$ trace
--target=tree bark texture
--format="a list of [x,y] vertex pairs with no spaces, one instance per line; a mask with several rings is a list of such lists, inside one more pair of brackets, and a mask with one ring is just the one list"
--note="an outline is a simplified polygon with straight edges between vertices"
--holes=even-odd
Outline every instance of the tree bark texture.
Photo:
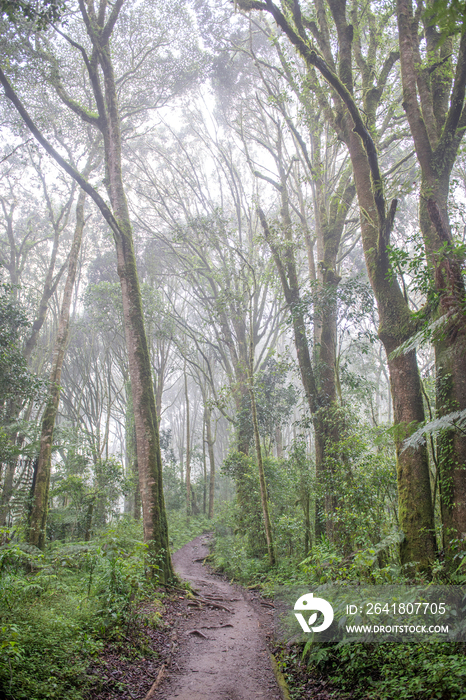
[[363,245],[369,277],[377,302],[379,317],[379,328],[378,333],[387,354],[393,407],[397,461],[398,503],[400,526],[406,536],[401,546],[402,563],[417,562],[423,569],[434,559],[436,548],[433,505],[432,501],[427,448],[403,450],[403,443],[412,424],[418,424],[425,419],[420,379],[415,352],[401,355],[393,359],[392,353],[412,336],[414,329],[411,313],[397,281],[391,271],[387,251],[388,236],[387,221],[380,220],[372,190],[373,186],[368,159],[361,140],[355,132],[350,131],[349,150],[352,161],[361,216],[361,228]]
[[190,413],[189,398],[186,366],[185,364],[184,373],[185,403],[186,415],[186,514],[188,518],[191,514],[191,436]]
[[205,421],[206,429],[206,440],[208,449],[209,463],[209,489],[208,512],[208,518],[212,519],[214,515],[215,478],[215,466],[214,443],[214,439],[212,435],[212,413],[210,407],[207,405],[205,409],[206,415]]
[[259,477],[260,491],[262,511],[267,544],[268,555],[270,565],[274,566],[276,562],[276,558],[274,545],[272,528],[268,504],[268,496],[261,450],[259,426],[258,421],[254,385],[254,347],[253,336],[252,311],[250,314],[250,326],[251,330],[249,368],[249,389],[251,404],[251,414],[253,426],[255,447]]

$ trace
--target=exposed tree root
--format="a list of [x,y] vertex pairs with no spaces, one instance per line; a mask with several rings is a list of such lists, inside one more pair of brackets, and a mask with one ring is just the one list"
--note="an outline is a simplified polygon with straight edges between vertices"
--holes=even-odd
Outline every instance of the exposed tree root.
[[157,676],[149,691],[146,695],[144,699],[145,700],[150,700],[153,696],[164,676],[165,672],[165,664],[162,664]]

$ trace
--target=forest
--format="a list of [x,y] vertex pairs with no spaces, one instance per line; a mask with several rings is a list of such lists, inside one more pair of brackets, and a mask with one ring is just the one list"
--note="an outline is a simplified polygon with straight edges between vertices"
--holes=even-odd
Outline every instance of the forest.
[[[270,602],[276,586],[312,586],[330,583],[466,585],[466,122],[466,7],[458,0],[0,0],[0,700],[145,698],[154,678],[140,695],[105,675],[110,655],[133,667],[161,653],[149,641],[168,631],[174,598],[193,595],[173,566],[172,554],[202,533],[210,533],[209,567]],[[421,643],[276,645],[273,652],[289,698],[385,700],[466,699],[465,643],[435,638]]]

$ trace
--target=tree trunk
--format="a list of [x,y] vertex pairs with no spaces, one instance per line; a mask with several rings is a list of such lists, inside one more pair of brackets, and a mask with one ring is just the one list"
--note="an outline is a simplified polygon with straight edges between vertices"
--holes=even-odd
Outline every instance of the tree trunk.
[[239,369],[237,372],[237,387],[234,396],[236,410],[236,414],[238,422],[237,427],[236,434],[237,450],[245,455],[249,455],[250,443],[250,435],[249,430],[247,430],[248,425],[244,418],[245,405],[247,404],[247,398],[249,394],[247,386],[247,378]]
[[[397,0],[397,9],[403,93],[403,104],[409,124],[422,174],[420,201],[420,224],[428,260],[434,271],[434,285],[440,302],[436,312],[438,317],[445,317],[446,325],[434,340],[436,359],[436,403],[439,416],[466,408],[466,328],[464,313],[466,296],[461,266],[464,262],[464,256],[455,250],[449,222],[448,199],[451,173],[466,126],[465,92],[466,80],[466,36],[463,32],[456,50],[456,66],[453,72],[452,59],[454,49],[450,37],[440,43],[435,24],[428,24],[425,28],[427,59],[437,69],[431,74],[422,63],[419,41],[418,19],[414,17],[411,0]],[[457,431],[448,431],[439,436],[438,443],[442,521],[444,526],[444,543],[448,549],[451,539],[466,539],[466,437]]]
[[[439,416],[466,408],[466,325],[464,320],[465,294],[461,261],[452,251],[452,240],[449,230],[446,206],[442,215],[436,202],[431,198],[425,198],[420,207],[421,230],[426,241],[438,239],[437,250],[430,257],[433,262],[436,291],[439,293],[440,303],[437,316],[446,318],[446,323],[434,341],[436,368],[436,408]],[[451,543],[454,539],[466,540],[466,436],[458,430],[449,430],[440,434],[437,440],[437,451],[440,486],[440,498],[444,546],[453,555],[457,549]]]
[[252,313],[251,311],[250,329],[251,336],[250,345],[249,376],[249,389],[251,404],[251,412],[254,434],[255,446],[259,477],[261,502],[266,538],[270,566],[274,566],[276,562],[275,550],[274,546],[272,529],[268,505],[267,487],[266,484],[263,464],[258,421],[255,397],[254,382],[254,347],[252,333],[253,333],[252,322]]
[[[42,549],[45,545],[49,490],[51,467],[51,455],[55,422],[59,404],[61,372],[69,333],[69,319],[72,296],[76,275],[77,265],[84,227],[84,205],[86,194],[82,189],[78,198],[76,209],[76,223],[74,236],[69,258],[69,265],[60,312],[59,323],[53,354],[52,368],[50,378],[50,392],[43,415],[41,432],[39,456],[29,520],[28,543]],[[87,177],[91,170],[92,155],[83,174]]]
[[94,499],[93,497],[88,506],[86,513],[84,527],[85,528],[84,535],[84,541],[88,542],[91,538],[92,526],[93,522],[94,504]]
[[125,332],[129,364],[134,409],[139,483],[143,515],[144,540],[149,546],[151,561],[155,567],[153,572],[161,578],[162,582],[168,582],[173,576],[168,540],[168,533],[162,483],[162,464],[151,369],[147,342],[144,328],[142,304],[132,240],[132,234],[123,190],[117,187],[117,192],[113,199],[113,207],[123,233],[121,239],[116,239],[118,267],[122,291]]
[[[323,423],[319,414],[319,404],[317,386],[310,353],[298,284],[295,263],[290,254],[286,265],[283,261],[276,245],[262,209],[258,208],[258,214],[264,233],[265,238],[272,252],[281,281],[287,305],[291,313],[294,341],[303,387],[309,408],[314,420],[316,466],[317,477],[321,476],[324,470],[325,446],[326,440]],[[323,504],[320,498],[316,498],[316,517],[315,528],[316,538],[321,536],[324,532]]]
[[6,526],[8,518],[9,508],[9,504],[14,492],[14,477],[17,464],[17,460],[9,460],[6,466],[0,506],[0,527]]
[[281,460],[283,457],[283,438],[282,431],[281,427],[277,426],[275,430],[275,434],[274,438],[276,450],[276,453],[277,459]]
[[185,464],[186,470],[186,514],[189,518],[191,514],[191,445],[190,422],[189,399],[186,366],[185,364],[184,371],[185,404],[186,410],[186,460]]
[[212,520],[214,513],[215,478],[215,465],[214,444],[214,440],[212,435],[211,414],[211,410],[209,406],[206,406],[206,437],[208,449],[209,463],[210,470],[209,475],[209,495],[208,514],[208,518]]
[[204,406],[203,423],[202,439],[203,473],[203,512],[204,517],[207,513],[207,466],[206,443],[206,411]]
[[[386,246],[389,232],[385,232],[379,218],[373,194],[369,162],[360,137],[352,131],[349,150],[352,160],[361,215],[362,238],[369,278],[377,301],[379,316],[379,336],[387,353],[391,392],[393,399],[393,415],[396,431],[394,435],[396,448],[399,519],[405,537],[400,551],[402,563],[417,562],[422,569],[432,562],[436,552],[434,517],[429,472],[428,453],[426,448],[403,450],[403,442],[409,433],[410,427],[425,420],[419,372],[414,351],[393,358],[392,353],[412,336],[415,330],[411,314],[398,283],[391,274]],[[373,225],[379,220],[379,227]]]

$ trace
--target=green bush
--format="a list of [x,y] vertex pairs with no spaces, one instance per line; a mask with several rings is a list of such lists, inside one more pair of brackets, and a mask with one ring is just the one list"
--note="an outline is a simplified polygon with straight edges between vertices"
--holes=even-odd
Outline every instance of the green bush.
[[44,554],[33,548],[23,545],[10,545],[0,548],[0,689],[6,698],[37,700],[60,699],[81,700],[92,680],[85,674],[92,655],[100,653],[106,641],[131,636],[137,648],[139,627],[146,621],[139,614],[139,602],[153,592],[153,583],[146,578],[145,546],[141,541],[142,533],[140,524],[124,519],[101,532],[94,541],[65,545],[54,542]]
[[310,672],[324,673],[335,687],[350,694],[353,700],[425,700],[464,700],[466,696],[466,659],[464,645],[434,641],[423,644],[401,644],[389,643],[374,645],[358,643],[346,644],[340,647],[336,645],[316,645],[311,647],[307,659]]
[[213,522],[203,515],[194,516],[187,518],[185,512],[181,510],[168,511],[168,525],[170,540],[170,546],[172,553],[178,550],[194,538],[202,534],[213,530],[214,526]]

